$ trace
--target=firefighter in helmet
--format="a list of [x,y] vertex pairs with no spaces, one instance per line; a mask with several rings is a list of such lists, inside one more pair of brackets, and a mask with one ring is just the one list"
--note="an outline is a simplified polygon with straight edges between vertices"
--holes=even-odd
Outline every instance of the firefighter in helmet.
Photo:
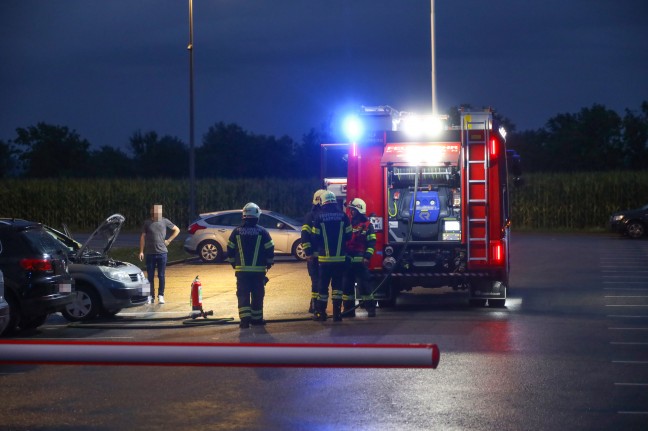
[[[322,206],[320,212],[314,216],[311,227],[313,243],[313,248],[317,250],[318,268],[319,274],[318,295],[313,319],[317,321],[325,321],[327,317],[326,311],[328,300],[329,285],[331,285],[331,295],[333,307],[333,321],[342,321],[341,309],[342,303],[342,285],[345,268],[346,252],[346,242],[351,238],[351,226],[348,216],[339,208],[334,192],[327,191],[321,195]],[[308,259],[313,259],[313,250],[307,250]]]
[[305,220],[301,232],[301,244],[308,256],[308,249],[312,250],[312,258],[307,260],[307,268],[309,276],[311,280],[311,296],[308,313],[315,313],[315,303],[318,293],[318,277],[319,279],[318,267],[317,252],[312,249],[312,244],[311,240],[312,234],[312,222],[316,214],[318,214],[321,208],[321,196],[327,191],[323,189],[320,189],[314,192],[312,203],[313,205],[311,211],[305,216]]
[[227,249],[227,259],[234,269],[237,280],[237,288],[238,308],[240,320],[240,328],[249,328],[250,324],[255,325],[264,325],[263,314],[263,303],[265,292],[266,272],[274,264],[274,243],[266,229],[257,224],[261,213],[259,206],[250,202],[244,206],[242,213],[243,223],[233,230],[229,238]]
[[355,317],[355,288],[356,282],[360,296],[369,317],[375,317],[375,305],[369,281],[369,263],[375,251],[376,237],[373,225],[366,216],[366,202],[359,198],[355,198],[348,205],[351,214],[352,236],[346,245],[347,249],[347,268],[344,276],[343,293],[344,317]]

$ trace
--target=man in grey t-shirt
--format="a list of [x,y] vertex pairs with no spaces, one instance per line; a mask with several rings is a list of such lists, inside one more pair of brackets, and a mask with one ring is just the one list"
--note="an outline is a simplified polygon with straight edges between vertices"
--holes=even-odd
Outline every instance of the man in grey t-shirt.
[[[156,266],[157,270],[159,283],[158,294],[158,304],[164,304],[165,276],[165,271],[168,251],[166,246],[180,233],[180,229],[169,220],[162,216],[162,205],[154,204],[151,210],[151,219],[145,220],[140,238],[140,250],[139,257],[141,262],[146,257],[146,269],[151,291],[148,300],[149,305],[154,302],[155,295],[154,280]],[[172,231],[171,236],[166,240],[167,229]]]

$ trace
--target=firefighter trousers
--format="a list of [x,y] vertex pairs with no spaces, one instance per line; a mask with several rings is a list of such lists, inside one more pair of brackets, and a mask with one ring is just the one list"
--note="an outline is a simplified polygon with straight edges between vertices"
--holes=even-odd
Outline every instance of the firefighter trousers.
[[236,295],[238,299],[238,307],[239,317],[242,322],[259,321],[263,321],[263,304],[265,293],[265,274],[253,272],[236,272],[237,284],[237,290]]
[[317,301],[318,311],[324,312],[328,303],[329,291],[329,286],[331,286],[331,298],[333,303],[334,309],[341,306],[342,297],[343,279],[346,265],[344,262],[336,263],[325,263],[319,262],[319,277],[318,296]]

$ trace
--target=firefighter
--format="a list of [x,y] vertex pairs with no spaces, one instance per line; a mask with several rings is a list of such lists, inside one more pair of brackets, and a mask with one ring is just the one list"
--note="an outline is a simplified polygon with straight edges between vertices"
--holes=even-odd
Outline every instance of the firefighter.
[[[331,295],[333,307],[333,321],[342,321],[341,309],[342,303],[342,284],[345,267],[346,251],[346,242],[351,238],[351,227],[349,219],[345,213],[339,209],[334,192],[327,191],[321,195],[322,206],[320,212],[314,216],[311,228],[312,232],[313,248],[318,252],[318,268],[319,274],[318,295],[313,319],[317,321],[325,321],[327,317],[326,311],[328,300],[328,289],[331,284]],[[307,254],[309,259],[313,259],[313,250],[308,250]]]
[[274,243],[266,229],[257,224],[261,213],[259,206],[251,202],[244,206],[242,213],[243,222],[241,226],[235,228],[229,238],[227,250],[228,261],[234,270],[237,280],[237,287],[238,309],[240,320],[240,328],[249,328],[250,324],[255,325],[266,325],[263,316],[263,303],[265,292],[266,273],[274,263]]
[[355,317],[355,285],[357,281],[359,294],[369,317],[375,317],[375,302],[371,290],[368,267],[375,250],[376,236],[373,225],[366,216],[366,204],[361,198],[355,198],[348,205],[351,214],[352,236],[346,245],[347,249],[347,268],[344,276],[343,293],[344,316]]
[[314,193],[312,202],[313,204],[311,211],[305,216],[305,220],[302,227],[301,238],[302,246],[308,256],[308,249],[311,249],[313,258],[307,260],[307,268],[309,276],[311,280],[311,296],[308,313],[315,313],[315,303],[318,293],[318,277],[319,279],[317,253],[314,249],[313,251],[311,240],[312,232],[311,228],[314,216],[321,210],[321,197],[327,190],[320,189],[315,192]]

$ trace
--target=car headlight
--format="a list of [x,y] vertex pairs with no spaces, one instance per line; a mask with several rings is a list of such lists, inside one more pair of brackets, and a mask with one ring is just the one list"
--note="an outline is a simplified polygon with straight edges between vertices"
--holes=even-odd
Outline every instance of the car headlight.
[[121,270],[116,269],[112,268],[106,268],[102,267],[101,269],[104,274],[108,278],[119,282],[126,283],[131,282],[131,279],[129,275]]
[[624,219],[624,215],[616,215],[612,217],[613,221],[620,221]]

